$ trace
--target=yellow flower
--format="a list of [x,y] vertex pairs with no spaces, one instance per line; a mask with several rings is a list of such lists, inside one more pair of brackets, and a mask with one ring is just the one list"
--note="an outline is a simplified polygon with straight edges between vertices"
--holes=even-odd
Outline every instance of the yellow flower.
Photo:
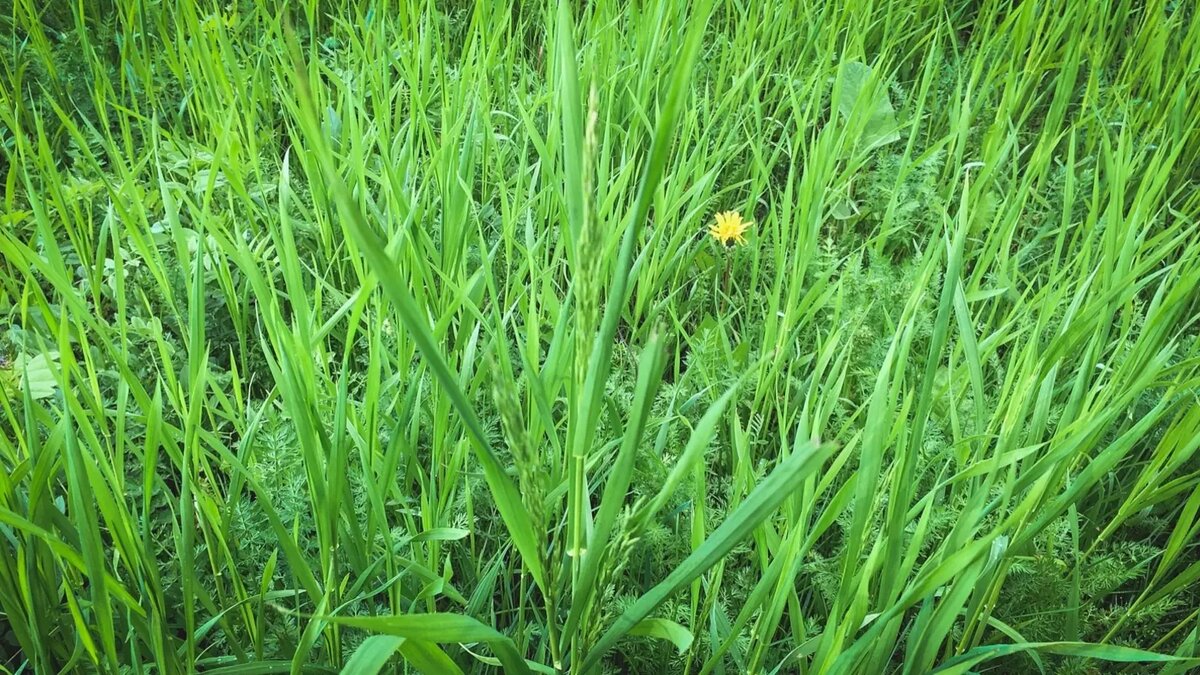
[[745,244],[744,232],[753,224],[748,221],[743,221],[738,211],[730,211],[716,214],[716,222],[710,226],[708,232],[717,241],[727,246],[731,246],[735,243],[740,244]]

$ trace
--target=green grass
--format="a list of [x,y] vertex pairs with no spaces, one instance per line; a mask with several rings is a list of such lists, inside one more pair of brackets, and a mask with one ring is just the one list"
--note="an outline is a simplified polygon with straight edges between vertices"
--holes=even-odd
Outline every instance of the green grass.
[[[1185,673],[1200,665],[1200,95],[1200,19],[1190,2],[797,2],[736,0],[555,3],[353,1],[252,3],[16,0],[0,15],[0,181],[0,673],[281,673]],[[726,248],[705,235],[715,213],[731,209],[753,221],[746,245]]]

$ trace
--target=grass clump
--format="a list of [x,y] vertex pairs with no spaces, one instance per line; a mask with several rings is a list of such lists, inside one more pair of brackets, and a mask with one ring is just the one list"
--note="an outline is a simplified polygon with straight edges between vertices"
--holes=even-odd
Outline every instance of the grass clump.
[[36,3],[19,0],[0,17],[0,181],[0,669],[8,673],[640,672],[743,673],[1188,672],[1200,665],[1200,340],[1200,202],[1193,168],[1200,159],[1200,23],[1187,3],[879,2],[409,3]]

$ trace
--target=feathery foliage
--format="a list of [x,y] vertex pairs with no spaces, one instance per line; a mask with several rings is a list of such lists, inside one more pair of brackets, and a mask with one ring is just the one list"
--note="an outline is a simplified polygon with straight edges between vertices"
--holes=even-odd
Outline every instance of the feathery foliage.
[[[1190,2],[894,2],[510,2],[13,0],[0,18],[0,606],[0,673],[747,673],[1188,672],[1200,665],[1200,118],[1200,18]],[[754,226],[709,230],[728,211]]]

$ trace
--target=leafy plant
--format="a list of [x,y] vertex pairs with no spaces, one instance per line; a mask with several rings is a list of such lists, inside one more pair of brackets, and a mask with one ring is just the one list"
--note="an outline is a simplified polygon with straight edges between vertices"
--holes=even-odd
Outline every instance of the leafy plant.
[[0,180],[0,551],[0,666],[5,672],[310,673],[338,672],[743,673],[1188,672],[1199,665],[1200,363],[1200,205],[1192,170],[1200,156],[1200,42],[1194,9],[1182,2],[1099,12],[1089,4],[890,2],[802,6],[786,2],[500,3],[165,3],[16,1],[0,21]]

